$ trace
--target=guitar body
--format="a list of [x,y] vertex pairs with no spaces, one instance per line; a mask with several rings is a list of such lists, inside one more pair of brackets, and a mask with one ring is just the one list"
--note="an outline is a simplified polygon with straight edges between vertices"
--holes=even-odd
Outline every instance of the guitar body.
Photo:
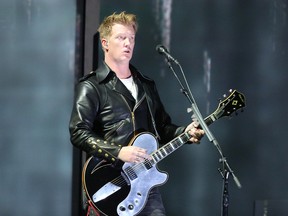
[[112,180],[120,175],[120,170],[117,170],[112,167],[112,164],[108,163],[104,160],[100,161],[93,157],[90,157],[85,163],[82,175],[82,180],[87,199],[89,199],[95,208],[104,216],[117,215],[116,209],[119,203],[128,195],[130,188],[128,185],[124,186],[121,190],[113,194],[105,199],[98,202],[94,204],[92,197],[96,192],[108,182]]
[[[168,176],[167,173],[158,171],[156,164],[150,167],[146,167],[143,163],[133,164],[135,163],[124,163],[122,170],[118,170],[113,167],[111,163],[91,157],[85,163],[82,174],[82,180],[87,198],[92,201],[94,206],[102,215],[107,216],[123,215],[124,216],[136,215],[144,208],[148,198],[149,193],[153,187],[164,184],[167,180]],[[157,150],[158,146],[158,142],[152,134],[148,133],[141,133],[132,140],[132,145],[146,149],[148,154],[150,154]],[[96,201],[93,198],[97,197],[96,193],[102,188],[107,186],[106,192],[111,195]],[[116,192],[111,192],[116,188],[110,187],[112,185],[116,185],[121,189],[117,189]],[[133,170],[133,177],[129,176],[131,167]],[[123,183],[120,186],[119,182]],[[108,182],[110,185],[106,186]]]

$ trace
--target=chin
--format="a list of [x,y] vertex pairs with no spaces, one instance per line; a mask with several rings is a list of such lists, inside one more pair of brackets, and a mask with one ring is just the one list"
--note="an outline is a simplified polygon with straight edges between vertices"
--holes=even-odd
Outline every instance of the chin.
[[121,60],[126,61],[130,61],[132,58],[132,56],[126,56]]

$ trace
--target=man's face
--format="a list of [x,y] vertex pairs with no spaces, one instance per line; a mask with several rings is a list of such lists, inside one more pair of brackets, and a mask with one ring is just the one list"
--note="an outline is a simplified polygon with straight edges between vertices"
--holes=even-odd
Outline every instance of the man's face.
[[106,43],[106,47],[105,47],[107,51],[106,53],[107,57],[108,57],[114,61],[121,62],[127,61],[129,62],[131,60],[135,43],[135,32],[132,26],[128,26],[119,24],[115,24],[112,28],[111,34],[107,41],[102,41],[102,43]]

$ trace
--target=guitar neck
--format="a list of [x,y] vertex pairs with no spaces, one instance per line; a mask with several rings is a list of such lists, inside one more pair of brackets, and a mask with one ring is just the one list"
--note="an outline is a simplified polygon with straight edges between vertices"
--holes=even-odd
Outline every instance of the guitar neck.
[[[171,154],[176,150],[186,143],[190,140],[191,136],[188,132],[185,132],[181,134],[168,143],[163,146],[156,151],[151,154],[152,158],[153,158],[151,162],[153,164],[155,164],[159,162]],[[212,114],[208,116],[204,119],[204,120],[207,125],[209,125],[218,119]]]

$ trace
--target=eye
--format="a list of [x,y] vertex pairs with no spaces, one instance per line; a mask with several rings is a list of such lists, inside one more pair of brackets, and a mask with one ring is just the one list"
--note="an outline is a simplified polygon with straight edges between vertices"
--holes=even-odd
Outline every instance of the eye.
[[125,36],[123,36],[119,35],[118,37],[117,35],[117,39],[121,40],[125,40]]

